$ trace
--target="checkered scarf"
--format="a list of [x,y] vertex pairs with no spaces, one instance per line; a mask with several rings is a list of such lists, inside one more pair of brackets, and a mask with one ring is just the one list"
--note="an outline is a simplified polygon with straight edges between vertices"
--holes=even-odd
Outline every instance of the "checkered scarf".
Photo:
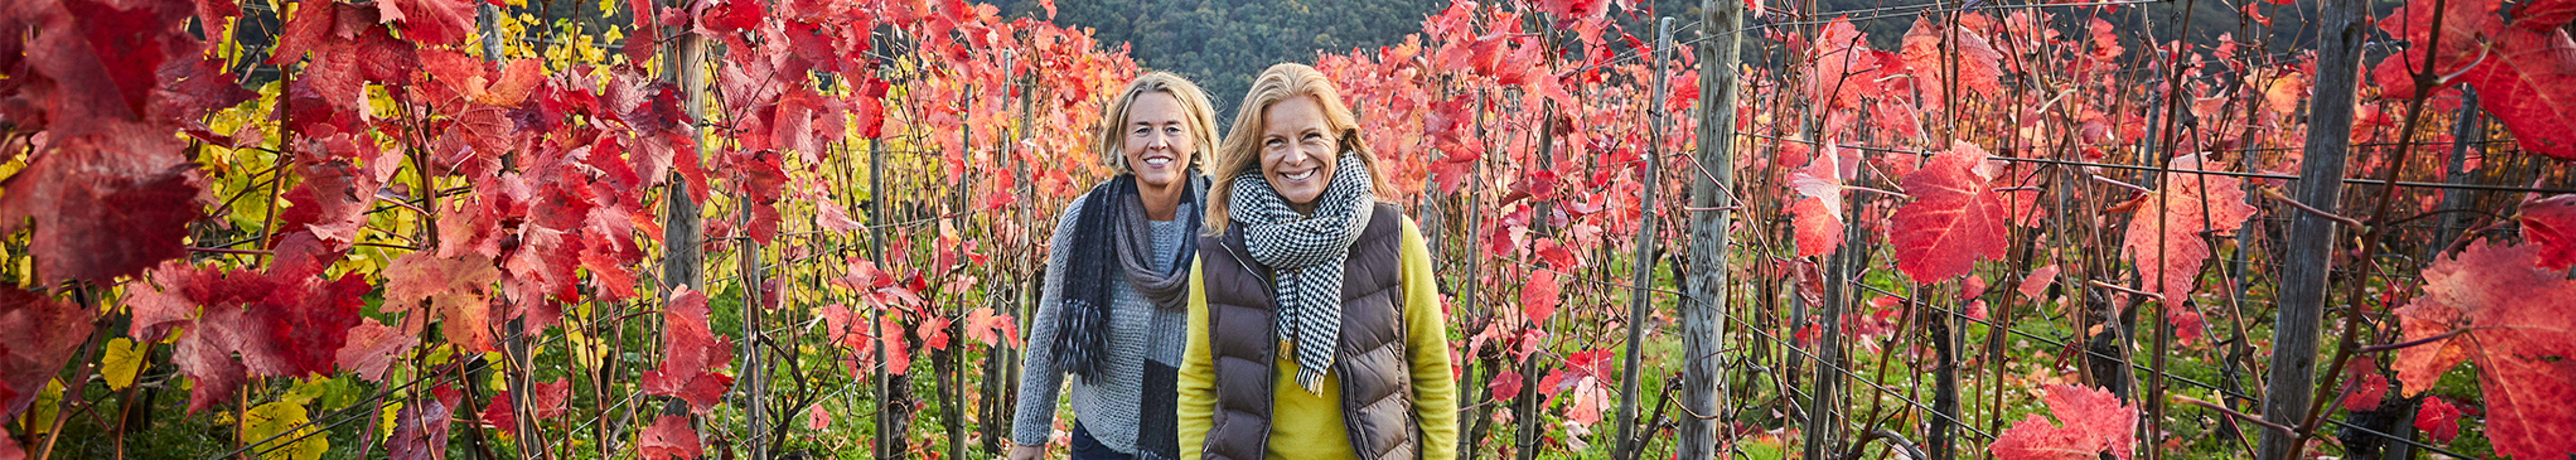
[[1235,225],[1243,226],[1251,258],[1275,271],[1273,286],[1277,301],[1276,329],[1282,342],[1293,344],[1298,385],[1320,396],[1323,381],[1335,360],[1341,316],[1340,287],[1348,251],[1370,219],[1376,201],[1368,168],[1359,157],[1346,153],[1337,162],[1336,168],[1311,217],[1292,210],[1280,194],[1256,171],[1246,171],[1232,181],[1230,218]]

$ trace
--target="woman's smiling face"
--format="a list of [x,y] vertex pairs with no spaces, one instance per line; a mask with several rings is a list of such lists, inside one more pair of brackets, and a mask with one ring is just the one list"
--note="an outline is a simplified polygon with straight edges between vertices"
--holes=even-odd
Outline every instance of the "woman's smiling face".
[[1150,188],[1166,187],[1181,181],[1197,147],[1193,142],[1182,105],[1174,95],[1166,92],[1151,92],[1137,96],[1127,114],[1128,124],[1122,128],[1124,162],[1134,173],[1141,185]]
[[1263,178],[1287,201],[1291,208],[1302,214],[1312,212],[1318,199],[1331,182],[1337,156],[1338,139],[1328,128],[1323,108],[1313,96],[1301,96],[1282,100],[1265,110],[1260,141],[1260,166]]

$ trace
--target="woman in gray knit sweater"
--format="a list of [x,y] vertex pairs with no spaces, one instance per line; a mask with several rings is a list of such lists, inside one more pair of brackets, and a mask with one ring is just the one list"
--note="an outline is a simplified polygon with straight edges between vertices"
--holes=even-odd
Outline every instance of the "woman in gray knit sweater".
[[1036,460],[1053,434],[1059,392],[1071,374],[1070,400],[1077,419],[1072,429],[1071,459],[1173,459],[1177,454],[1175,374],[1184,348],[1188,273],[1201,221],[1205,181],[1197,166],[1201,151],[1217,145],[1212,107],[1202,90],[1187,80],[1164,71],[1140,75],[1107,108],[1091,148],[1120,173],[1067,205],[1051,239],[1048,269],[1031,333],[1013,430],[1010,460]]

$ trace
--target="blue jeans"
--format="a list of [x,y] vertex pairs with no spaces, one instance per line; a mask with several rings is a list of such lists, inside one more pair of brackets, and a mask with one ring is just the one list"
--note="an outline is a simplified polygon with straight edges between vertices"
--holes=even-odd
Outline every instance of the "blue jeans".
[[1078,420],[1074,426],[1071,436],[1070,456],[1071,460],[1134,460],[1134,455],[1127,453],[1122,453],[1107,446],[1095,439]]

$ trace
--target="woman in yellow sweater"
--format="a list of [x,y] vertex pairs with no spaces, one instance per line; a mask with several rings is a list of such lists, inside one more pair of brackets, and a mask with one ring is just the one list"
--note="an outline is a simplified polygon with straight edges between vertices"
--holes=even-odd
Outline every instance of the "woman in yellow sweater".
[[1238,460],[1284,459],[1451,460],[1456,456],[1457,401],[1443,308],[1434,286],[1429,251],[1418,229],[1398,208],[1375,197],[1393,194],[1361,140],[1353,116],[1325,75],[1303,64],[1278,64],[1257,77],[1217,153],[1205,227],[1189,287],[1187,343],[1178,377],[1180,458]]

